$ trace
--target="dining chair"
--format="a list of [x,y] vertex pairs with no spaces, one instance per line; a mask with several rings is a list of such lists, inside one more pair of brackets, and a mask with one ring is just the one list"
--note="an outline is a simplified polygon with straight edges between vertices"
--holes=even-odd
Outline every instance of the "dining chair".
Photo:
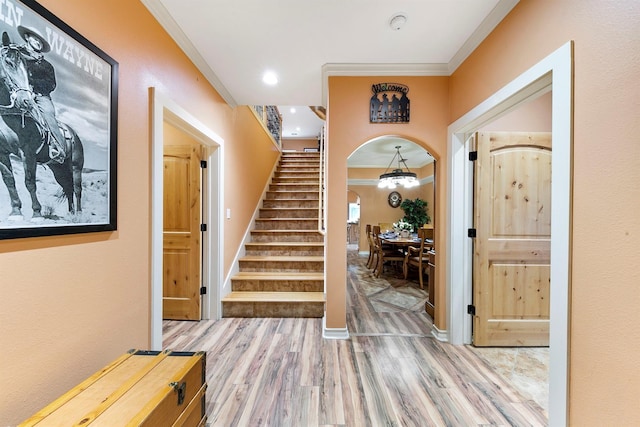
[[369,247],[369,252],[368,259],[366,264],[367,268],[371,268],[373,257],[374,259],[374,246],[371,234],[372,232],[372,228],[371,224],[366,224],[365,229],[365,233]]
[[379,223],[379,226],[382,232],[384,233],[389,232],[394,230],[393,223],[381,222],[383,223]]
[[377,278],[383,271],[385,263],[389,263],[396,262],[400,263],[404,261],[404,256],[403,252],[398,249],[393,247],[389,248],[383,247],[379,234],[371,233],[373,234],[376,256],[377,260],[375,266],[374,273]]
[[424,290],[423,278],[423,274],[428,271],[428,252],[432,247],[432,240],[428,241],[428,237],[433,235],[433,229],[428,229],[420,228],[418,231],[418,237],[420,242],[419,246],[408,246],[406,254],[403,261],[403,269],[404,279],[407,280],[409,267],[415,267],[418,269],[418,273],[420,288]]

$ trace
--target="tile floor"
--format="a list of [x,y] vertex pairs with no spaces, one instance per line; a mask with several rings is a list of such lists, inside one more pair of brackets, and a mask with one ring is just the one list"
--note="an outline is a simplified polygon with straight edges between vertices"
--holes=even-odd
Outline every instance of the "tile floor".
[[[489,364],[501,376],[519,390],[522,395],[538,403],[544,410],[548,412],[548,373],[549,351],[548,347],[480,347],[468,346],[470,350]],[[370,304],[376,312],[419,311],[424,311],[424,303],[428,296],[426,291],[420,289],[414,272],[408,276],[408,280],[404,280],[400,271],[387,266],[383,275],[377,280],[366,267],[366,254],[358,254],[356,245],[348,245],[348,256],[349,272],[356,280],[350,281],[366,295]],[[354,304],[348,308],[350,315],[356,318],[361,317],[357,312],[358,306]],[[350,326],[350,332],[355,329]]]

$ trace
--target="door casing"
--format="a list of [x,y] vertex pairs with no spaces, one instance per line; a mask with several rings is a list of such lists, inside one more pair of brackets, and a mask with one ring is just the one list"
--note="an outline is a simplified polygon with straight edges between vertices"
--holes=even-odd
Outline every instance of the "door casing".
[[[471,163],[467,160],[469,151],[468,137],[478,129],[521,105],[552,90],[552,136],[554,144],[552,167],[554,173],[552,187],[552,206],[551,269],[549,379],[549,426],[565,426],[568,422],[569,327],[571,276],[570,262],[571,236],[571,193],[573,122],[573,41],[569,41],[450,125],[448,129],[448,158],[449,174],[447,182],[448,221],[446,225],[448,242],[446,274],[447,336],[450,343],[459,345],[471,343],[471,318],[466,311],[467,306],[472,303],[472,247],[466,233],[473,223],[473,179]],[[452,260],[456,260],[456,269],[452,264]]]
[[151,173],[152,198],[151,207],[151,261],[150,346],[151,350],[162,350],[162,298],[163,206],[163,125],[165,121],[180,129],[205,146],[205,157],[208,163],[207,179],[202,184],[203,200],[203,217],[208,225],[202,241],[203,255],[202,281],[208,292],[202,302],[203,306],[202,311],[204,319],[219,319],[221,311],[220,291],[223,281],[222,262],[224,258],[223,247],[224,237],[223,222],[223,201],[224,194],[222,180],[224,173],[223,157],[224,151],[224,140],[192,115],[168,97],[151,87],[149,93],[152,110],[151,119],[152,158]]

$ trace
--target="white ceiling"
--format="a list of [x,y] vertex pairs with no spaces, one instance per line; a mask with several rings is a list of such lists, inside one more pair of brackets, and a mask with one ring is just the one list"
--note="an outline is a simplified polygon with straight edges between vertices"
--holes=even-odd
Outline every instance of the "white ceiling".
[[[308,108],[298,107],[296,115],[289,115],[287,106],[326,106],[326,84],[328,76],[339,75],[398,76],[403,75],[450,75],[520,0],[327,0],[321,1],[299,0],[140,0],[150,11],[227,102],[231,105],[277,105],[283,115],[283,137],[316,138],[322,125]],[[262,81],[262,74],[268,70],[275,72],[280,80],[276,86],[267,86]],[[408,18],[400,30],[393,30],[389,24],[390,19],[400,12]]]
[[347,161],[348,168],[365,168],[369,167],[378,168],[382,167],[386,168],[389,167],[389,171],[398,168],[398,158],[394,158],[396,151],[396,146],[400,146],[400,154],[407,164],[401,164],[400,168],[406,170],[406,167],[413,171],[426,165],[434,161],[432,156],[420,146],[412,142],[402,138],[392,137],[382,137],[370,141],[360,147],[350,155]]

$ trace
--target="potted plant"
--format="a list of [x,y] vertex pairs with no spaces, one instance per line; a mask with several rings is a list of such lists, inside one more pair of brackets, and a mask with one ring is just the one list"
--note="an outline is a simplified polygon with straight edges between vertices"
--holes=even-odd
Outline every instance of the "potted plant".
[[407,199],[403,200],[400,206],[406,215],[401,219],[412,225],[413,230],[417,230],[431,221],[427,211],[427,202],[417,197],[415,200]]

